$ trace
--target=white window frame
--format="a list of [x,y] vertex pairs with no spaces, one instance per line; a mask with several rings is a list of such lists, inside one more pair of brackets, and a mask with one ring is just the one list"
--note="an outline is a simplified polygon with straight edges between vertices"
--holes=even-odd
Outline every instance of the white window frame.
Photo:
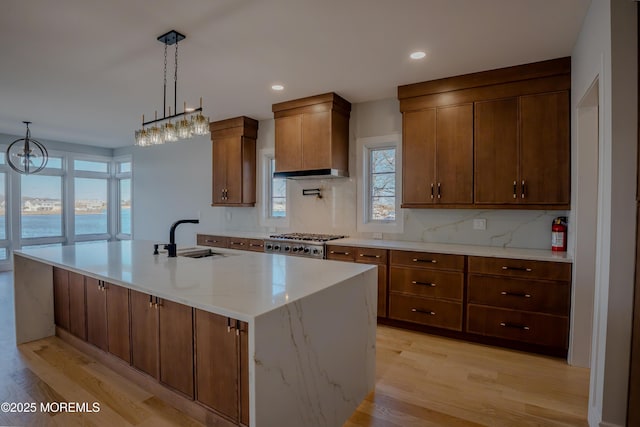
[[290,215],[290,185],[286,184],[286,195],[287,207],[285,217],[271,217],[272,189],[271,160],[275,158],[274,148],[266,149],[260,150],[260,168],[259,175],[261,178],[261,200],[258,201],[261,206],[260,225],[266,227],[273,227],[288,228]]
[[[6,250],[6,260],[0,260],[0,271],[6,271],[11,269],[11,254],[12,246],[11,223],[12,213],[10,208],[11,204],[11,176],[10,169],[5,156],[5,163],[0,165],[0,173],[5,173],[5,186],[4,190],[5,200],[5,239],[0,241],[0,248]],[[8,145],[2,144],[0,147],[1,152],[5,154]]]
[[[360,178],[358,181],[357,228],[358,232],[369,232],[402,233],[404,229],[404,213],[401,207],[402,181],[402,169],[401,134],[393,134],[389,135],[361,138],[357,139],[357,174]],[[396,211],[395,220],[391,221],[387,220],[382,221],[372,220],[368,217],[371,204],[370,195],[371,176],[370,175],[370,154],[373,149],[394,148],[396,151],[395,180],[396,186],[395,190],[396,200],[395,205]]]
[[[113,221],[113,174],[114,166],[112,157],[94,155],[80,154],[74,154],[68,155],[68,169],[70,178],[67,181],[68,192],[69,196],[67,205],[69,214],[67,217],[69,224],[69,230],[74,231],[68,235],[69,243],[93,241],[96,240],[111,240],[114,234]],[[107,183],[107,233],[100,233],[77,235],[75,225],[75,178],[106,179]],[[107,167],[107,172],[100,172],[75,170],[75,160],[86,161],[92,161],[106,163]]]
[[[121,240],[128,240],[132,239],[133,233],[133,160],[131,155],[126,155],[113,158],[113,168],[115,181],[113,187],[114,195],[113,200],[115,201],[114,206],[115,207],[113,216],[114,220],[114,227],[116,239]],[[131,234],[121,233],[121,221],[120,203],[121,199],[120,188],[120,180],[129,179],[131,183],[131,187],[130,191],[131,195],[131,205],[130,209],[131,221]],[[127,162],[131,164],[131,170],[128,172],[119,172],[119,165]]]

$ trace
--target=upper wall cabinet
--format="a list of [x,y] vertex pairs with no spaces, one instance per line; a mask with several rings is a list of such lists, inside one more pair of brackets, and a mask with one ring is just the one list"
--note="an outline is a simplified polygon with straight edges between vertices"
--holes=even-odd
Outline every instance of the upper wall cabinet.
[[275,118],[275,148],[276,172],[288,177],[325,175],[348,176],[349,119],[351,107],[350,103],[334,93],[326,94],[275,104],[271,107]]
[[426,204],[471,204],[473,200],[473,103],[440,107],[408,112],[403,115],[403,207],[419,207]]
[[258,124],[256,120],[244,116],[210,123],[210,127],[212,143],[212,179],[213,183],[212,206],[254,206],[256,201],[256,144]]
[[570,198],[570,115],[569,111],[570,57],[398,87],[398,94],[403,120],[403,207],[458,207],[546,209],[568,209]]

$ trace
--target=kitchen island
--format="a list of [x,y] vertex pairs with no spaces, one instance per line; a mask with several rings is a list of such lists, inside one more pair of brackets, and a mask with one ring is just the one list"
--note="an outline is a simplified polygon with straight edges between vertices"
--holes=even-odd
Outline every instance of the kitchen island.
[[[127,315],[135,322],[134,295],[148,296],[149,307],[165,302],[188,307],[194,327],[192,355],[194,364],[208,362],[197,353],[208,343],[216,350],[215,336],[197,336],[210,329],[198,327],[198,313],[227,317],[226,329],[238,335],[246,334],[248,356],[238,363],[248,372],[247,418],[240,417],[237,423],[258,426],[294,425],[299,426],[341,426],[367,394],[373,390],[375,381],[376,268],[371,266],[220,249],[217,256],[197,259],[184,257],[168,258],[165,254],[153,255],[153,241],[124,241],[22,250],[14,252],[14,270],[16,337],[19,344],[58,334],[72,341],[81,341],[57,326],[54,310],[54,272],[61,271],[84,278],[85,326],[93,314],[89,306],[90,282],[105,290],[109,284],[126,289],[129,300]],[[200,387],[200,381],[210,383],[212,378],[204,378],[200,368],[194,368],[191,398],[201,406],[201,397],[211,392]],[[209,413],[203,421],[212,422],[213,415],[216,425],[234,425],[236,421],[204,404]],[[190,400],[188,394],[182,390],[175,399]],[[134,347],[133,337],[128,341]]]

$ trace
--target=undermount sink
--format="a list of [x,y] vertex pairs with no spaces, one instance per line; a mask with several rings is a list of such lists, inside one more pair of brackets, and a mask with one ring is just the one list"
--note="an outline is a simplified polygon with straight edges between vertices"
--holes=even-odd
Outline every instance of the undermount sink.
[[178,251],[177,255],[179,256],[193,258],[202,258],[207,257],[218,256],[222,257],[226,255],[225,254],[214,252],[210,249],[190,248],[186,248]]

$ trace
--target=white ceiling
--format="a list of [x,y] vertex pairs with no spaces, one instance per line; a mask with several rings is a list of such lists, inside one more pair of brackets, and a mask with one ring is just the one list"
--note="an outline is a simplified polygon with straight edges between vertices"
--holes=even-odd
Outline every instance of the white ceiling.
[[[173,28],[187,37],[179,46],[178,103],[196,104],[202,95],[206,114],[212,121],[243,115],[261,120],[272,117],[272,103],[333,91],[354,103],[395,97],[399,85],[570,55],[590,0],[133,0],[2,0],[0,18],[0,133],[24,135],[23,120],[32,120],[32,137],[107,147],[133,146],[133,131],[140,126],[142,113],[150,120],[155,110],[162,110],[163,46],[156,37]],[[407,55],[415,50],[427,51],[427,59],[410,61]],[[276,82],[286,86],[279,94],[269,88]],[[171,84],[173,48],[169,49],[169,76]],[[168,104],[173,105],[172,85]]]

